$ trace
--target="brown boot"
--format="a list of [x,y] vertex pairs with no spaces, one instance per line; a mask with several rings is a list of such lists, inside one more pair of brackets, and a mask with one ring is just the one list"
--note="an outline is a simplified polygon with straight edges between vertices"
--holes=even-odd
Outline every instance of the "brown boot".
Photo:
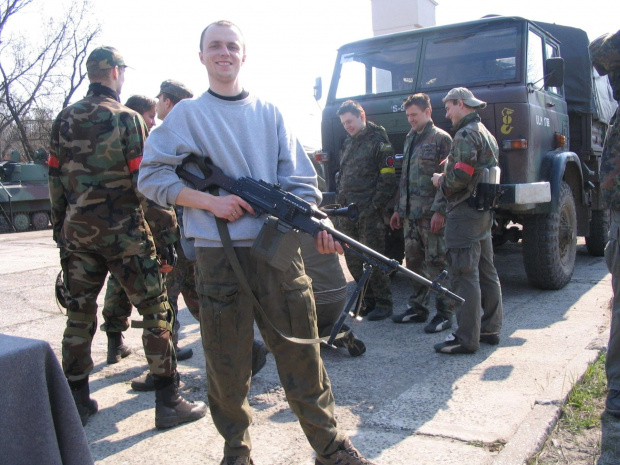
[[88,423],[88,418],[98,412],[98,404],[95,400],[90,398],[88,379],[87,377],[86,380],[82,380],[77,382],[69,382],[70,390],[78,411],[82,425],[84,426]]
[[155,386],[154,381],[150,373],[147,373],[131,381],[131,389],[138,391],[151,391],[155,390]]
[[121,359],[126,357],[132,353],[131,348],[123,343],[123,337],[122,333],[118,332],[107,332],[108,341],[107,364],[114,364],[120,362]]
[[179,395],[178,390],[178,382],[173,381],[178,378],[176,374],[170,377],[153,376],[156,390],[156,411],[155,424],[158,429],[163,429],[172,427],[181,423],[195,421],[205,416],[207,409],[206,405],[203,401],[193,402],[188,402]]
[[328,456],[317,455],[315,462],[315,465],[375,465],[374,463],[362,456],[360,452],[352,445],[351,441],[347,437],[336,451]]

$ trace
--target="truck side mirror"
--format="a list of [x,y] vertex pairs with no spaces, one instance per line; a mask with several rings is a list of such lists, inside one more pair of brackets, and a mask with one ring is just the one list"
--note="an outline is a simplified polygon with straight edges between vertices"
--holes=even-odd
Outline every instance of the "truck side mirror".
[[314,96],[315,100],[319,101],[322,97],[322,81],[321,77],[317,77],[315,81],[314,90]]
[[564,59],[557,57],[547,59],[545,63],[545,87],[561,87],[564,82]]

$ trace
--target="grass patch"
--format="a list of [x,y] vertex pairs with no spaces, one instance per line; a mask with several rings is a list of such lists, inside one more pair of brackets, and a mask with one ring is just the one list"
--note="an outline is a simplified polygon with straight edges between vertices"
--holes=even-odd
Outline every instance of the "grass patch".
[[606,354],[602,351],[595,362],[590,364],[581,380],[574,386],[568,397],[563,409],[562,417],[560,421],[562,428],[575,434],[577,434],[585,429],[600,427],[601,423],[601,400],[603,403],[607,393],[607,385],[605,371],[605,366]]

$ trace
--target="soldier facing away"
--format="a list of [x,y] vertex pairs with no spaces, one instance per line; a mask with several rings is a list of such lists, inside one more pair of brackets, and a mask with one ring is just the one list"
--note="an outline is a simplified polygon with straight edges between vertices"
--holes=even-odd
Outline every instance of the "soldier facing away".
[[[420,93],[408,97],[404,103],[405,113],[412,128],[406,138],[403,153],[403,169],[399,189],[398,201],[389,225],[395,230],[404,226],[406,267],[432,281],[446,268],[445,223],[446,202],[440,190],[431,183],[433,174],[442,170],[442,165],[449,153],[452,145],[452,139],[446,132],[435,126],[431,118],[432,108],[428,95]],[[409,298],[408,307],[402,314],[392,316],[392,320],[397,323],[419,323],[427,321],[430,311],[430,289],[412,280],[414,293]],[[428,333],[435,333],[451,328],[452,324],[454,304],[452,300],[442,295],[435,296],[437,313],[423,330]]]
[[159,263],[152,237],[146,226],[140,195],[137,190],[137,177],[147,130],[141,117],[120,103],[119,95],[124,81],[126,65],[121,55],[113,47],[98,47],[87,58],[87,69],[90,85],[85,98],[61,111],[53,124],[49,160],[49,182],[52,211],[53,238],[60,249],[61,265],[67,293],[67,323],[62,342],[62,365],[83,424],[98,410],[97,402],[90,398],[88,378],[93,366],[91,347],[97,320],[97,298],[108,271],[116,277],[143,318],[143,322],[133,322],[133,326],[142,328],[144,349],[156,387],[155,424],[159,429],[202,418],[207,411],[204,402],[187,402],[178,394],[178,379],[171,338],[173,314],[159,276]]

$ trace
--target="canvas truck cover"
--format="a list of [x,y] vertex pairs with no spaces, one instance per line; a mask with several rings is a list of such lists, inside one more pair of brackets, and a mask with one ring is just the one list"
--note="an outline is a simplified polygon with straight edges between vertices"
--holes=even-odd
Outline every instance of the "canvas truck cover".
[[577,28],[535,21],[537,25],[549,33],[560,42],[561,54],[565,62],[565,80],[564,84],[565,96],[569,112],[585,114],[592,114],[594,119],[600,120],[609,123],[617,106],[613,98],[612,90],[607,78],[599,76],[592,66],[588,49],[590,41],[585,31]]

